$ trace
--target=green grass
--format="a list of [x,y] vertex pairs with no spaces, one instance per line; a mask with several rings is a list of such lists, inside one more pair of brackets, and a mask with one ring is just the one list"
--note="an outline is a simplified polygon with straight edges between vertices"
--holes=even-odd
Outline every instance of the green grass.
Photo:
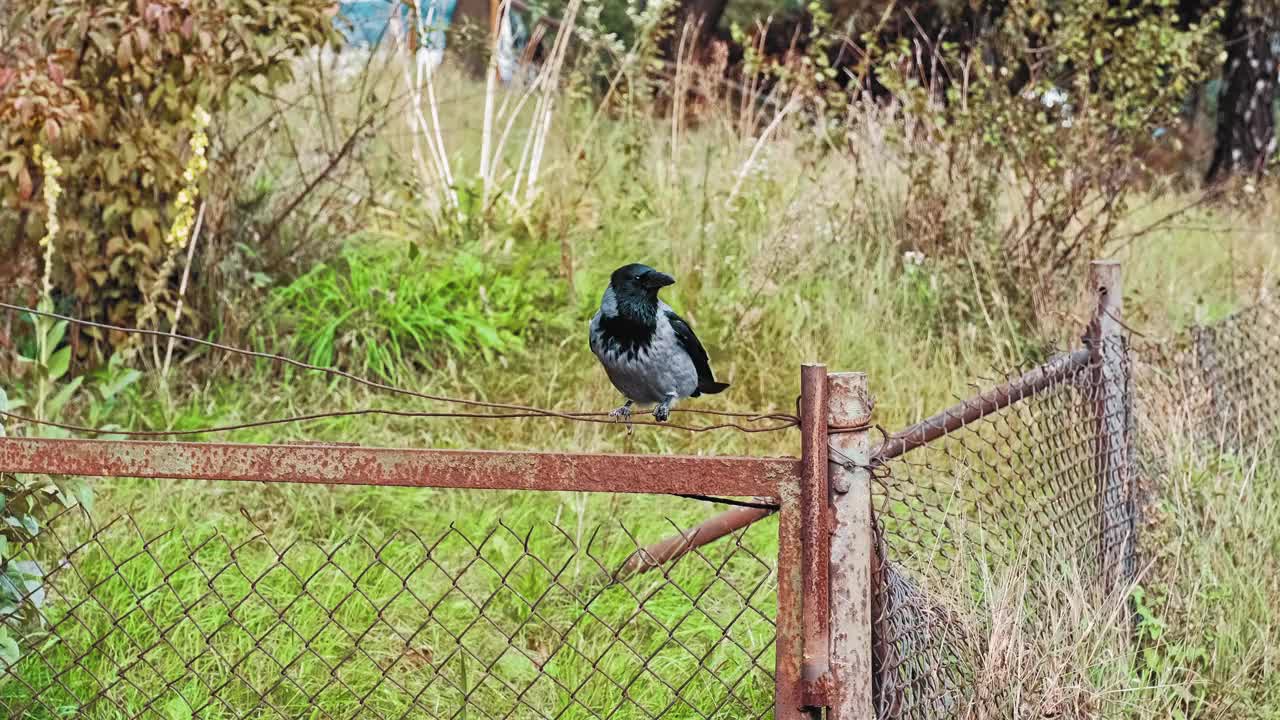
[[[451,715],[466,703],[477,716],[528,716],[532,708],[566,717],[647,717],[670,706],[670,717],[743,717],[766,710],[772,699],[772,589],[768,581],[772,523],[762,523],[738,543],[725,543],[679,563],[669,572],[610,584],[608,575],[635,549],[635,539],[671,531],[663,517],[629,514],[625,527],[605,513],[545,517],[548,505],[531,495],[498,509],[495,496],[427,491],[270,487],[240,493],[188,483],[114,482],[110,500],[119,507],[164,496],[202,499],[134,512],[92,532],[70,520],[54,526],[62,542],[86,541],[57,582],[60,594],[47,613],[53,638],[48,650],[29,653],[18,667],[21,679],[35,687],[53,686],[39,697],[44,705],[71,707],[104,684],[120,684],[87,710],[89,717],[132,717],[157,701],[164,717],[241,717],[308,715],[310,707],[336,717]],[[0,693],[16,704],[28,696],[12,681]],[[257,509],[236,517],[249,495],[258,495]],[[29,718],[56,717],[37,710]]]
[[478,358],[489,363],[498,355],[517,354],[524,349],[523,335],[538,314],[536,307],[556,303],[558,289],[545,263],[525,261],[496,267],[479,253],[457,252],[443,258],[425,256],[413,240],[402,246],[379,246],[375,241],[355,239],[336,262],[319,265],[272,294],[264,316],[270,325],[269,336],[274,346],[291,348],[294,356],[324,367],[342,366],[346,369],[385,380],[394,379],[406,369],[434,368],[448,359]]
[[[275,717],[270,707],[255,706],[262,690],[285,717],[354,717],[364,696],[369,708],[393,718],[409,710],[404,693],[378,679],[389,674],[447,717],[465,693],[474,693],[471,716],[532,717],[528,707],[568,708],[565,718],[591,715],[569,695],[594,711],[622,706],[616,717],[645,717],[671,701],[671,685],[694,707],[675,705],[669,717],[700,717],[726,696],[726,684],[743,700],[714,717],[743,717],[768,705],[773,580],[755,557],[777,556],[774,520],[750,529],[741,548],[725,542],[707,549],[706,561],[728,563],[718,575],[700,558],[686,558],[666,584],[654,577],[603,587],[600,568],[616,566],[635,547],[689,526],[717,508],[676,498],[568,493],[485,493],[134,480],[97,481],[97,522],[120,520],[74,555],[48,616],[67,642],[28,654],[20,674],[29,683],[55,680],[41,653],[56,667],[82,668],[56,677],[49,708],[26,717],[76,716],[73,699],[116,677],[126,678],[87,718],[130,717],[154,696],[156,717],[185,718],[215,693],[231,707],[213,703],[199,717]],[[868,372],[878,423],[891,431],[969,395],[979,381],[1024,360],[1028,341],[1000,309],[977,300],[987,279],[929,257],[919,270],[906,270],[905,185],[881,146],[859,146],[856,157],[814,149],[799,130],[784,128],[730,198],[751,146],[712,119],[672,151],[667,126],[646,120],[606,118],[590,134],[576,104],[558,114],[542,200],[526,214],[498,204],[486,220],[450,219],[415,193],[379,193],[367,229],[346,240],[344,253],[253,302],[198,309],[252,328],[253,344],[382,377],[430,393],[559,409],[608,410],[620,401],[586,347],[586,326],[609,274],[617,265],[639,260],[672,272],[679,282],[664,297],[690,320],[709,350],[716,372],[734,384],[729,393],[690,402],[688,407],[793,412],[802,362]],[[1146,584],[1155,616],[1170,626],[1163,644],[1204,650],[1209,662],[1166,651],[1162,666],[1122,650],[1106,608],[1066,610],[1058,623],[1028,625],[1016,576],[992,576],[981,606],[963,608],[994,642],[983,685],[1032,716],[1275,717],[1277,509],[1271,463],[1232,469],[1197,459],[1169,478],[1161,527],[1175,528]],[[1177,330],[1197,318],[1217,319],[1253,296],[1278,267],[1267,229],[1271,215],[1196,214],[1137,239],[1120,255],[1125,262],[1127,317],[1156,336]],[[395,447],[793,455],[798,452],[796,433],[690,433],[533,419],[486,422],[366,416],[337,418],[197,438],[245,442],[331,441]],[[456,410],[450,406],[372,391],[321,375],[207,354],[179,367],[166,388],[152,372],[111,419],[124,427],[190,429],[337,409]],[[443,120],[459,169],[475,168],[474,103],[443,106]],[[409,177],[409,138],[393,127],[368,152],[397,184]],[[1076,343],[1087,307],[1055,307],[1058,343]],[[1134,229],[1188,202],[1164,196],[1130,218]],[[515,690],[484,681],[480,661],[493,661]],[[0,702],[16,704],[29,691],[16,681],[0,685]],[[446,74],[442,93],[474,93],[476,87]],[[462,640],[448,633],[477,619],[476,600],[494,597]],[[536,674],[531,656],[571,689],[550,686]],[[100,637],[102,649],[81,661],[68,654]],[[564,571],[557,576],[532,563],[524,548]],[[69,521],[60,536],[86,538],[87,529]],[[627,684],[645,657],[652,671]]]
[[1280,496],[1274,451],[1243,457],[1207,457],[1183,446],[1175,451],[1178,458],[1155,505],[1147,546],[1150,565],[1146,585],[1150,627],[1142,654],[1144,711],[1151,717],[1202,717],[1273,718],[1280,707],[1280,589]]

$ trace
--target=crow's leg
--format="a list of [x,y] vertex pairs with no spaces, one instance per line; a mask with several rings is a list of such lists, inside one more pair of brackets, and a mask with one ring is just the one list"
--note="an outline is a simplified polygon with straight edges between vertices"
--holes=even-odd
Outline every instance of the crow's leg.
[[664,401],[657,405],[654,411],[654,419],[659,422],[664,422],[669,419],[671,408],[674,403],[676,398],[672,396],[668,396]]
[[631,421],[632,410],[633,400],[627,399],[624,405],[610,412],[610,416],[617,422],[624,422],[626,425],[627,435],[630,436],[635,429]]
[[617,408],[609,413],[610,416],[614,418],[615,421],[621,421],[625,422],[629,421],[632,413],[631,408],[633,404],[632,400],[628,399],[623,406]]

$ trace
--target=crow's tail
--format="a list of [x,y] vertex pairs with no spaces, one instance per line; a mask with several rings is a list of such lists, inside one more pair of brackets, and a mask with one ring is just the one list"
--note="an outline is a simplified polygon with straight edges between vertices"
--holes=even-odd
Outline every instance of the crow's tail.
[[724,383],[712,381],[701,384],[698,389],[701,393],[708,394],[716,394],[721,392],[730,387],[729,383]]

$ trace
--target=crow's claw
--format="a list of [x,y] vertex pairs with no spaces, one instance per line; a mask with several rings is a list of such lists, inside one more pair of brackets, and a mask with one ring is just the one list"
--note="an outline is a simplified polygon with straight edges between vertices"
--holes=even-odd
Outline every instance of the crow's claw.
[[654,417],[657,422],[664,422],[668,420],[670,415],[670,408],[668,403],[661,403],[654,410]]
[[634,431],[634,427],[631,421],[632,410],[631,412],[632,401],[628,401],[622,406],[617,408],[609,413],[615,422],[626,422],[627,432],[628,436]]

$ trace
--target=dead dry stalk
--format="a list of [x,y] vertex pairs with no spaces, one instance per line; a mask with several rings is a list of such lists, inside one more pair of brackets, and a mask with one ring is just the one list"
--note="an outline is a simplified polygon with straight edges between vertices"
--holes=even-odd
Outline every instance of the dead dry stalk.
[[207,203],[201,202],[191,237],[188,243],[184,269],[180,284],[175,312],[172,322],[161,373],[163,380],[167,381],[169,373],[175,342],[184,307],[185,294],[187,289],[195,248],[201,233]]
[[745,180],[753,170],[764,147],[785,118],[799,106],[800,100],[798,95],[794,95],[776,114],[771,122],[756,140],[748,157],[739,170],[736,177],[734,185],[726,202],[727,205],[732,205],[739,193]]
[[[439,119],[438,103],[434,86],[434,68],[425,56],[414,58],[411,45],[407,41],[402,43],[407,58],[402,75],[412,106],[412,113],[405,119],[411,130],[414,156],[419,172],[425,197],[433,184],[438,185],[445,200],[452,207],[459,207],[452,173]],[[427,26],[434,23],[435,7],[430,9],[425,20],[414,2],[411,9],[414,15],[419,47],[427,36]],[[424,140],[431,159],[435,183],[431,182],[421,149]],[[430,114],[430,119],[423,113],[424,83],[425,87],[425,98]],[[398,15],[392,14],[393,30],[398,29]]]
[[521,167],[517,174],[517,182],[512,194],[517,196],[520,191],[519,182],[526,156],[528,161],[527,174],[524,178],[525,185],[524,200],[527,205],[537,197],[539,175],[554,115],[556,94],[561,73],[582,0],[570,0],[562,20],[547,62],[537,81],[539,97],[534,114],[532,130],[528,144],[522,155]]

